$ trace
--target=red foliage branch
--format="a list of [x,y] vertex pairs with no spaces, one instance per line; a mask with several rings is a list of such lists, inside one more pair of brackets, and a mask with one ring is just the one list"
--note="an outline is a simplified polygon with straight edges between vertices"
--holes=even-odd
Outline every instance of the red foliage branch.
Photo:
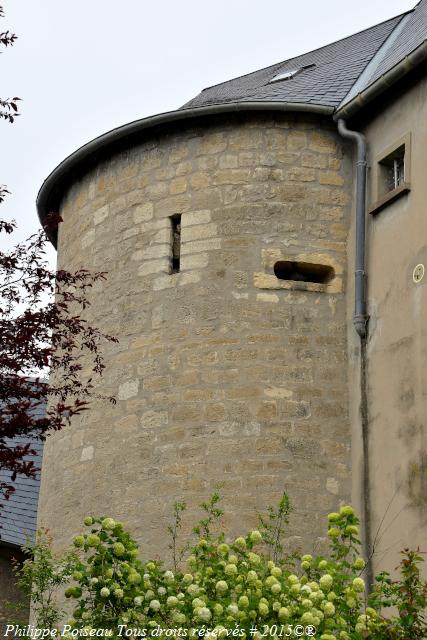
[[[24,242],[18,244],[9,252],[0,251],[0,468],[9,472],[13,483],[18,473],[30,477],[36,473],[35,465],[26,456],[36,453],[31,449],[30,438],[44,439],[49,431],[58,430],[71,420],[72,416],[87,410],[91,399],[105,397],[96,394],[92,378],[83,382],[82,363],[89,353],[93,374],[101,375],[105,365],[98,349],[102,341],[117,341],[112,337],[104,334],[95,327],[89,325],[79,314],[89,306],[88,292],[95,282],[105,279],[105,272],[91,273],[83,269],[73,273],[65,271],[52,272],[45,258],[47,238],[45,231],[58,226],[61,219],[56,213],[48,217],[47,226]],[[0,118],[13,123],[18,113],[17,98],[0,99]],[[0,35],[0,46],[8,47],[15,43],[17,36],[9,31],[2,31]],[[0,220],[0,233],[12,234],[16,226],[15,222]],[[15,488],[11,483],[0,481],[0,493],[8,498]],[[4,185],[0,185],[0,204],[9,192]],[[46,384],[42,374],[49,372],[50,384]],[[22,445],[15,439],[20,436],[24,438]],[[0,18],[5,15],[0,5]]]
[[[12,97],[14,98],[0,99],[0,119],[3,119],[13,124],[15,118],[19,115],[17,103],[20,99],[19,97]],[[13,46],[17,38],[16,34],[8,31],[0,32],[0,46],[8,47],[9,46]],[[0,17],[4,17],[4,11],[2,6],[0,6]]]
[[[87,410],[91,399],[100,398],[115,402],[114,398],[96,394],[92,377],[83,381],[83,361],[90,357],[92,375],[101,375],[105,366],[99,350],[103,341],[118,342],[114,337],[105,334],[82,318],[80,314],[90,305],[88,294],[94,283],[105,279],[105,272],[91,273],[84,269],[73,272],[51,270],[45,258],[47,238],[45,230],[41,230],[24,242],[19,243],[10,251],[0,253],[0,468],[9,471],[13,483],[18,473],[31,477],[36,471],[33,462],[26,461],[25,457],[33,453],[30,444],[11,443],[11,439],[23,436],[44,440],[48,431],[61,429],[75,415]],[[12,234],[17,224],[0,220],[0,233]],[[46,230],[54,228],[62,220],[58,214],[50,214]],[[0,493],[8,497],[13,490],[13,485],[3,482],[0,486]],[[42,376],[49,371],[50,385],[46,384]]]

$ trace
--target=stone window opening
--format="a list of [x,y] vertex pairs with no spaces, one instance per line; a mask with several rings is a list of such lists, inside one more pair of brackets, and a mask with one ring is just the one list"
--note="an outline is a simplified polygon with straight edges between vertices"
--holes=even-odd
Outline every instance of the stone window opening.
[[170,217],[172,230],[171,265],[171,273],[180,273],[180,260],[181,238],[181,214],[176,214]]
[[297,282],[305,282],[321,284],[327,284],[335,277],[335,273],[333,267],[329,265],[295,261],[279,260],[274,265],[274,273],[277,278],[281,280],[285,280]]
[[369,213],[373,214],[377,213],[396,200],[410,191],[410,134],[408,134],[389,147],[376,157],[373,167],[373,192],[374,202],[369,209]]
[[380,178],[382,182],[382,187],[385,193],[396,189],[405,182],[405,145],[400,145],[393,153],[389,155],[380,162]]

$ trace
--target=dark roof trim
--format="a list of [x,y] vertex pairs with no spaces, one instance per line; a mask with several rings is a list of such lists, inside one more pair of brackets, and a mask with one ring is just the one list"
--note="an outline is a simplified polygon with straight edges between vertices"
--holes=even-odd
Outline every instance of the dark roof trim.
[[345,119],[351,117],[386,90],[393,85],[413,69],[427,59],[427,40],[426,40],[418,47],[391,69],[379,78],[342,107],[338,108],[334,116],[334,120]]
[[[172,111],[138,120],[112,130],[96,138],[78,149],[59,164],[46,179],[39,191],[37,198],[37,208],[39,219],[43,226],[45,217],[49,212],[58,211],[64,190],[70,183],[73,178],[73,174],[82,163],[88,161],[91,156],[103,154],[114,145],[143,131],[152,129],[157,126],[212,115],[226,113],[260,111],[293,112],[303,112],[329,116],[333,115],[334,107],[312,104],[285,102],[270,102],[264,101],[253,102],[231,103]],[[52,231],[49,236],[52,243],[56,248],[56,235]]]
[[20,544],[11,542],[5,541],[0,538],[0,549],[3,548],[7,548],[9,549],[22,551],[22,548]]

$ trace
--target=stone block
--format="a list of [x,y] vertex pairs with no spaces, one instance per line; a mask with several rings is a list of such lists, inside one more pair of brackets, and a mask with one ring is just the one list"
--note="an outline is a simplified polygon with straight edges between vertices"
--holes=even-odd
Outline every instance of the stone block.
[[287,179],[290,180],[300,182],[310,182],[315,180],[316,176],[315,169],[308,167],[293,167],[287,171]]
[[335,171],[319,171],[318,176],[319,183],[328,185],[341,186],[344,184],[344,179],[340,174]]
[[93,228],[84,234],[81,240],[81,247],[82,249],[86,249],[94,243],[95,239],[95,231]]
[[135,380],[130,380],[123,383],[119,385],[118,394],[118,400],[126,400],[137,395],[139,390],[139,379],[133,379]]
[[287,136],[287,150],[292,152],[296,151],[300,151],[307,146],[307,136],[305,132],[299,131],[294,131],[290,130]]
[[206,224],[200,224],[190,227],[182,225],[181,235],[182,243],[184,244],[193,241],[212,237],[217,235],[217,225],[213,223]]
[[109,214],[109,205],[107,204],[103,206],[94,211],[93,218],[94,224],[97,225],[101,223],[106,219]]
[[199,144],[198,155],[207,155],[219,153],[225,150],[227,146],[227,138],[224,132],[216,132],[214,133],[209,133],[204,137],[201,140]]
[[207,188],[211,183],[211,176],[207,173],[200,172],[198,173],[194,173],[191,175],[190,182],[192,188],[197,189]]
[[138,275],[142,276],[154,274],[163,272],[168,273],[170,268],[169,261],[165,258],[155,260],[150,260],[142,263],[138,268]]
[[335,153],[337,145],[334,139],[331,134],[326,133],[319,131],[313,131],[310,136],[309,147],[311,150],[316,151],[320,153]]
[[257,301],[276,304],[279,302],[279,296],[276,294],[258,293],[256,296]]
[[185,177],[177,177],[170,182],[169,187],[169,192],[173,195],[184,193],[187,189],[187,181]]
[[81,463],[82,462],[90,461],[93,460],[94,454],[94,446],[90,445],[91,446],[83,447],[80,458]]
[[189,227],[194,225],[205,224],[209,223],[211,220],[211,214],[210,210],[201,210],[199,211],[195,211],[187,212],[182,214],[182,225],[185,229],[185,227]]
[[203,268],[207,266],[209,261],[208,253],[197,253],[199,254],[183,255],[181,258],[181,269],[182,271],[194,269],[198,269]]
[[150,202],[145,202],[147,203],[140,204],[133,208],[132,215],[133,213],[133,219],[136,225],[137,224],[153,219],[154,205]]
[[238,159],[237,155],[232,155],[228,154],[230,155],[222,155],[219,159],[219,165],[220,169],[224,169],[237,168],[238,164]]

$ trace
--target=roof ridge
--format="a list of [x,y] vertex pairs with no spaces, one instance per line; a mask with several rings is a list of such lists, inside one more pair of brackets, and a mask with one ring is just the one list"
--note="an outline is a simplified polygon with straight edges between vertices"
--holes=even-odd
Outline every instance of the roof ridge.
[[[247,73],[231,78],[228,80],[217,83],[204,88],[200,91],[198,95],[209,89],[226,84],[234,80],[237,80],[265,70],[280,66],[301,57],[318,52],[331,46],[363,33],[381,25],[392,21],[400,17],[401,19],[406,15],[415,11],[415,8],[407,11],[382,21],[371,26],[351,34],[342,38],[340,38],[315,49],[302,53],[280,62],[274,63]],[[188,101],[191,102],[194,98]]]
[[415,8],[401,15],[401,18],[390,33],[385,39],[372,58],[367,63],[337,108],[338,109],[352,98],[357,92],[357,87],[364,82],[366,74],[370,73],[370,77],[372,77],[374,65],[378,65],[378,62],[382,60],[388,47],[394,42],[404,27],[410,14],[414,12]]

